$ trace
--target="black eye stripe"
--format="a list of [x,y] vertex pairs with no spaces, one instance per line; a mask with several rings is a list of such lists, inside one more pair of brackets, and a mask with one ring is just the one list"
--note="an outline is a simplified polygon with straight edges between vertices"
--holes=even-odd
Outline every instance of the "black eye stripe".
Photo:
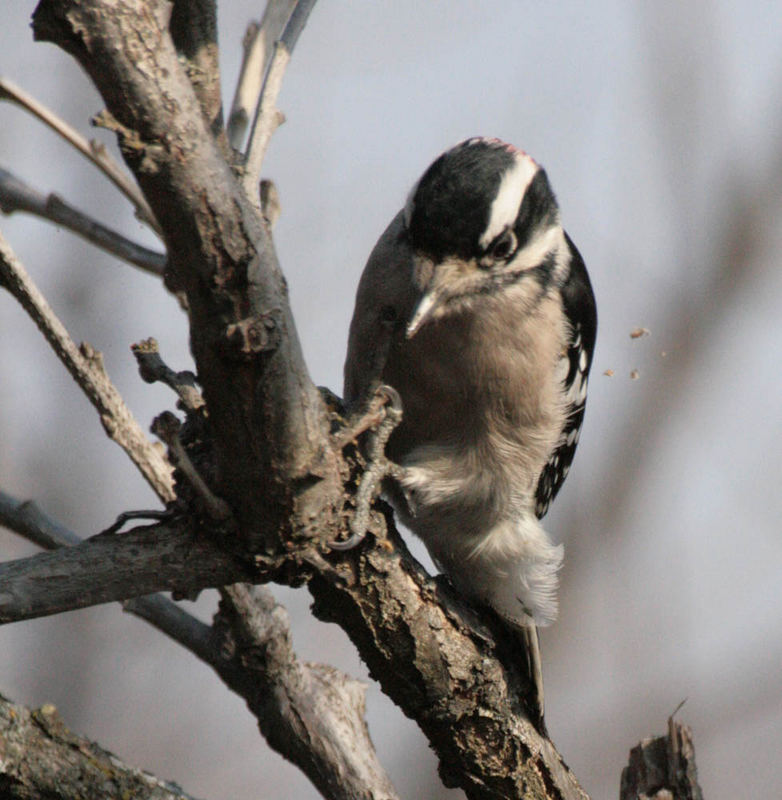
[[536,231],[546,227],[556,219],[557,205],[555,197],[549,185],[545,171],[541,168],[532,180],[525,193],[515,222],[513,226],[518,239],[518,247],[526,245]]

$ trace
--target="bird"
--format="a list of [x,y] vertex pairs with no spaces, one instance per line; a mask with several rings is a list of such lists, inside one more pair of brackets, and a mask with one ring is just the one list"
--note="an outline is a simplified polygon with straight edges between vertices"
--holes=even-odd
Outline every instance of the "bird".
[[525,152],[496,138],[473,137],[444,152],[426,169],[372,251],[358,285],[344,371],[344,400],[348,408],[358,408],[382,386],[391,386],[401,399],[402,420],[387,439],[386,455],[397,467],[382,489],[402,523],[423,541],[435,564],[468,601],[489,607],[511,628],[523,634],[539,723],[543,726],[543,688],[537,627],[552,624],[558,613],[557,587],[564,546],[554,544],[540,523],[563,484],[575,454],[585,410],[597,325],[595,298],[584,261],[562,226],[559,207],[544,169]]

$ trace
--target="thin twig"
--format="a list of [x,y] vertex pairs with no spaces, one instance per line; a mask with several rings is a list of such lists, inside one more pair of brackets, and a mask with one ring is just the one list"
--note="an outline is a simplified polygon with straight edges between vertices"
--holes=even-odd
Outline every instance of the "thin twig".
[[0,233],[0,282],[20,303],[35,322],[52,348],[97,410],[107,434],[124,449],[161,500],[165,503],[174,499],[172,469],[163,454],[149,441],[109,378],[103,366],[101,355],[85,343],[78,348],[3,237]]
[[33,500],[21,501],[0,490],[0,524],[42,548],[48,550],[79,544],[82,540],[79,536],[43,512]]
[[109,154],[104,145],[96,140],[88,140],[66,122],[30,95],[7,79],[0,78],[0,100],[4,99],[13,102],[42,121],[102,171],[108,178],[130,201],[136,209],[137,216],[159,234],[161,231],[155,216],[138,187],[120,165]]
[[294,47],[314,5],[316,0],[299,0],[287,22],[280,38],[275,44],[273,53],[265,76],[256,108],[245,159],[244,188],[248,196],[259,206],[258,189],[262,163],[272,135],[284,118],[276,106],[285,71]]
[[[267,54],[272,50],[266,43],[262,25],[253,20],[248,25],[242,42],[243,58],[226,127],[229,144],[237,151],[241,152],[250,118],[253,113],[265,70]],[[268,2],[265,14],[275,4]]]
[[157,341],[151,337],[132,345],[131,350],[137,361],[140,375],[144,381],[148,383],[161,382],[173,389],[179,397],[182,405],[187,411],[196,411],[204,408],[205,404],[203,397],[196,384],[196,377],[191,371],[173,371],[161,358]]
[[244,167],[243,185],[248,196],[260,209],[260,200],[258,190],[262,163],[272,135],[284,120],[283,114],[276,106],[284,75],[291,56],[285,45],[278,41],[274,45],[271,62],[267,71],[261,96],[258,105],[250,136]]
[[234,149],[241,150],[249,124],[254,115],[260,96],[264,78],[273,52],[273,43],[280,38],[297,0],[268,0],[260,23],[252,22],[248,25],[243,42],[243,60],[235,92],[227,127],[229,142]]
[[139,245],[93,219],[64,201],[56,194],[43,195],[5,169],[0,168],[0,209],[5,214],[11,214],[18,211],[29,213],[48,220],[68,229],[100,248],[144,271],[157,275],[162,275],[167,261],[166,255]]
[[213,492],[202,477],[193,463],[179,438],[180,422],[172,412],[165,411],[156,417],[152,425],[152,431],[168,445],[171,456],[176,464],[185,476],[193,488],[203,501],[208,514],[215,522],[225,522],[233,516],[230,506]]

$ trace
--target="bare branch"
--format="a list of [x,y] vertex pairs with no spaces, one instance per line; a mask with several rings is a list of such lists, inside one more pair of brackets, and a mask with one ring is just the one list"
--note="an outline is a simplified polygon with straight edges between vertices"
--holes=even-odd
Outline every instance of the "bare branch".
[[[335,579],[324,568],[307,582],[314,599],[313,612],[319,619],[340,624],[351,637],[373,678],[379,681],[385,693],[419,724],[440,759],[440,774],[445,786],[463,788],[471,800],[531,797],[589,800],[549,739],[543,738],[529,721],[523,704],[528,688],[521,666],[525,658],[515,637],[488,617],[480,619],[442,580],[432,580],[409,553],[387,517],[389,539],[374,549],[359,547],[345,556],[347,563],[338,563]],[[378,536],[377,521],[375,517],[372,535]]]
[[274,42],[272,57],[265,77],[262,91],[251,130],[244,167],[243,184],[248,197],[260,208],[258,192],[262,163],[272,135],[284,120],[284,114],[277,108],[276,103],[281,87],[285,71],[290,60],[290,52],[281,41]]
[[411,558],[397,536],[384,547],[355,549],[334,567],[311,551],[290,554],[291,561],[257,558],[255,570],[226,554],[209,538],[179,522],[139,528],[122,535],[96,537],[73,547],[0,565],[0,622],[9,622],[164,590],[189,594],[204,588],[254,580],[283,579],[296,564],[295,581],[310,579],[317,617],[341,624],[351,636],[372,674],[396,703],[421,726],[441,760],[441,774],[447,786],[463,786],[469,797],[481,800],[525,796],[533,786],[541,797],[582,800],[587,797],[552,745],[525,718],[522,698],[527,688],[520,666],[524,656],[502,625],[489,629],[447,589],[431,580]]
[[252,571],[248,564],[223,550],[201,530],[193,530],[196,526],[181,521],[136,528],[126,533],[99,535],[83,541],[77,545],[0,564],[0,624],[57,613],[113,601],[121,601],[161,591],[172,591],[184,596],[190,596],[205,588],[214,588],[230,583],[250,580]]
[[[123,606],[126,611],[142,618],[210,664],[214,656],[211,640],[211,629],[162,595],[157,594],[126,601]],[[0,524],[47,550],[55,550],[82,544],[83,540],[69,529],[43,512],[33,500],[21,501],[0,490]]]
[[9,100],[35,116],[43,122],[101,170],[108,178],[130,201],[136,209],[138,217],[159,234],[160,229],[153,213],[139,189],[122,168],[108,153],[103,144],[95,140],[89,141],[65,121],[30,95],[7,79],[0,78],[0,99]]
[[55,194],[43,195],[4,169],[0,168],[0,210],[9,215],[20,210],[51,221],[68,229],[100,248],[144,271],[157,275],[162,275],[165,268],[167,259],[165,254],[156,252],[133,242],[115,231],[103,225],[67,203]]
[[193,800],[180,787],[122,762],[119,758],[90,741],[73,733],[66,726],[53,705],[47,704],[33,711],[0,697],[0,739],[3,756],[0,760],[0,793],[9,800],[46,797],[50,800],[78,800],[101,797],[131,797],[137,800]]
[[284,119],[276,104],[284,75],[294,47],[314,5],[316,0],[299,0],[291,15],[279,40],[275,42],[272,55],[265,75],[256,107],[245,159],[243,185],[248,197],[258,206],[258,189],[262,164],[269,143],[274,132]]
[[109,378],[103,366],[101,355],[85,343],[78,348],[1,234],[0,235],[0,282],[18,301],[32,318],[56,353],[98,412],[107,434],[122,447],[163,502],[174,500],[172,471],[163,454],[149,441]]
[[260,23],[250,22],[243,40],[243,59],[228,122],[228,136],[231,147],[241,151],[250,121],[254,116],[261,93],[263,83],[272,55],[274,42],[279,39],[298,0],[268,0]]
[[305,26],[317,0],[298,0],[297,4],[293,11],[280,39],[291,54],[296,45],[299,37]]
[[42,548],[50,550],[65,546],[70,546],[81,543],[81,539],[67,528],[43,513],[33,500],[21,501],[4,492],[0,491],[0,524],[17,533]]
[[156,417],[152,425],[152,431],[163,441],[168,445],[170,453],[175,463],[202,501],[205,509],[210,518],[217,523],[223,523],[232,518],[232,512],[228,504],[214,493],[200,474],[187,453],[179,438],[181,423],[173,413],[165,411]]
[[337,460],[328,446],[328,420],[320,396],[309,377],[268,225],[242,189],[205,124],[201,108],[167,31],[169,4],[161,0],[128,0],[116,6],[97,1],[41,0],[33,15],[35,38],[54,42],[76,57],[94,81],[118,127],[122,151],[164,230],[172,279],[188,300],[192,351],[209,410],[209,432],[215,447],[216,492],[240,514],[240,537],[271,537],[263,546],[280,547],[289,536],[318,536],[316,521],[334,518],[342,504]]

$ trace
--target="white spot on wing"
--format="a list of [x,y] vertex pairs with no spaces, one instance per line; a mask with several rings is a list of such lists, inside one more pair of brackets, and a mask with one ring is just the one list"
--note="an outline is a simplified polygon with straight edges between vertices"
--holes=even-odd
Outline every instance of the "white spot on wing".
[[506,228],[512,225],[516,218],[525,192],[539,168],[532,158],[519,150],[515,155],[515,163],[505,174],[502,179],[496,196],[491,207],[488,225],[479,242],[482,247],[486,247],[498,235]]
[[569,373],[570,363],[569,359],[566,355],[558,359],[556,378],[558,383],[564,384]]

